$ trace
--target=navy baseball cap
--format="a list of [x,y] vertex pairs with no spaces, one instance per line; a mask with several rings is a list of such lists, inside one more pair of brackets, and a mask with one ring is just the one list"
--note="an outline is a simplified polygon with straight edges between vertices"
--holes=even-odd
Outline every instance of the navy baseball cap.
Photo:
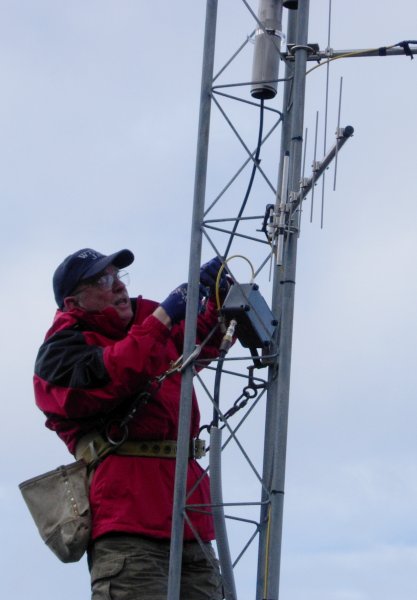
[[83,280],[95,276],[112,264],[119,268],[124,268],[131,264],[134,260],[134,255],[130,250],[124,249],[107,256],[95,250],[88,248],[84,248],[68,256],[57,268],[53,276],[53,287],[55,299],[59,307],[63,308],[64,299],[71,294],[78,284]]

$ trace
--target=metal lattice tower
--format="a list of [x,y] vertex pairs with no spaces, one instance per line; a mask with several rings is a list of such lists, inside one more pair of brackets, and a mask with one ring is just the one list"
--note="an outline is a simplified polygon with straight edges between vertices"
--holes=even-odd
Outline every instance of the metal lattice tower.
[[[235,346],[230,361],[225,361],[225,374],[234,381],[223,396],[231,397],[240,388],[233,406],[242,409],[237,420],[232,423],[226,416],[237,416],[224,399],[217,411],[226,437],[222,445],[228,452],[231,445],[239,452],[257,483],[257,497],[226,499],[222,505],[232,520],[252,526],[252,533],[243,541],[241,550],[232,549],[232,560],[236,565],[250,548],[257,547],[256,584],[247,597],[275,600],[279,595],[279,584],[292,341],[297,249],[303,200],[354,131],[351,127],[338,127],[334,145],[322,160],[313,162],[313,175],[307,180],[303,175],[303,139],[306,70],[307,61],[331,58],[308,41],[309,1],[259,0],[257,15],[246,0],[240,2],[252,22],[253,30],[218,71],[214,72],[218,0],[207,0],[194,196],[189,266],[189,300],[187,304],[181,401],[168,596],[168,600],[177,600],[179,596],[184,521],[188,510],[210,510],[214,512],[220,507],[191,507],[187,505],[186,481],[191,410],[191,392],[194,382],[200,386],[199,399],[204,392],[213,403],[210,385],[196,372],[194,356],[198,305],[198,279],[204,245],[209,258],[214,253],[224,259],[237,252],[257,265],[254,274],[276,322],[268,347],[257,357],[252,349]],[[217,191],[208,191],[209,149],[214,109],[219,120],[231,132],[243,154],[241,164],[230,161],[231,175]],[[261,439],[256,439],[256,449],[264,447],[260,465],[250,457],[251,448],[242,432],[256,410],[261,410],[264,426]],[[248,56],[253,62],[252,78],[237,70],[242,77],[237,83],[234,73],[231,81],[226,78],[242,56],[249,72]],[[237,105],[244,124],[238,127],[231,113]],[[283,12],[286,18],[286,51],[281,44]],[[377,56],[369,51],[354,51],[351,56]],[[226,592],[227,600],[237,597],[232,585]],[[228,269],[234,276],[235,262],[227,262]],[[241,516],[245,513],[256,511],[256,517]],[[243,282],[241,275],[234,277],[237,285]],[[286,71],[278,77],[279,64]],[[402,49],[391,49],[392,54],[401,53]]]

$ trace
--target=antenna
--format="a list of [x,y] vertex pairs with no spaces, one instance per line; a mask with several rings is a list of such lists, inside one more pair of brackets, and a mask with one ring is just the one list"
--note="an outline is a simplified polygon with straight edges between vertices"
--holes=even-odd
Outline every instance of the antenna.
[[[343,77],[340,77],[339,95],[338,116],[336,135],[336,136],[339,140],[341,134],[340,127],[341,108],[342,96],[343,81]],[[336,151],[335,158],[334,180],[333,189],[335,192],[336,188],[337,171],[338,157],[338,151]]]
[[315,173],[319,171],[320,164],[317,160],[317,149],[318,129],[319,113],[317,110],[316,115],[315,134],[314,151],[314,155],[312,169],[313,167],[313,182],[311,200],[311,204],[310,223],[313,219],[314,200],[315,178]]
[[[305,173],[306,157],[308,137],[308,128],[305,128],[304,143],[304,149],[302,167],[302,177],[300,183],[300,194],[304,188],[306,184]],[[301,221],[303,209],[302,208],[302,203],[301,201],[299,210],[300,212],[299,224],[299,228],[298,235],[300,235],[301,231]]]
[[[323,153],[325,156],[327,149],[327,136],[328,114],[329,87],[330,75],[330,63],[327,63],[326,68],[326,77],[325,100],[325,107],[324,130],[324,134]],[[328,31],[327,48],[330,52],[331,23],[332,1],[333,0],[329,0],[328,17]],[[322,188],[321,211],[321,228],[323,228],[324,218],[324,206],[325,184],[325,173],[323,173],[322,182]]]

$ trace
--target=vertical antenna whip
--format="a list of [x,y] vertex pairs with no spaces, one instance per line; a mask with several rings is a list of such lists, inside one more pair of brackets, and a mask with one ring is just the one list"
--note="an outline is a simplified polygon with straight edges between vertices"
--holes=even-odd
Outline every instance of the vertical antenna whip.
[[[342,97],[343,77],[341,77],[340,80],[339,96],[338,117],[336,136],[337,140],[341,137],[342,133],[340,129],[341,106]],[[333,191],[337,190],[336,189],[336,185],[338,157],[338,144],[336,144],[335,162],[334,179]]]
[[[303,155],[302,166],[302,177],[300,183],[300,191],[304,188],[305,182],[305,172],[306,154],[308,135],[308,128],[305,128],[304,143]],[[299,222],[298,233],[298,237],[300,236],[301,228],[301,219],[303,210],[302,207],[302,202],[300,202],[299,213],[300,213]]]
[[316,160],[317,152],[317,145],[318,129],[318,125],[319,113],[317,110],[316,114],[315,137],[314,149],[313,168],[312,194],[311,199],[311,204],[310,223],[313,219],[314,201],[314,194],[316,177],[316,173],[318,169],[318,164]]
[[[330,64],[331,63],[327,62],[326,69],[326,83],[325,106],[325,114],[324,137],[324,143],[323,154],[326,155],[327,149],[327,135],[328,113],[329,84],[330,74]],[[321,228],[323,228],[324,216],[324,206],[325,184],[325,173],[323,173],[322,182],[322,190],[321,213]],[[329,0],[328,32],[327,49],[329,52],[330,50],[331,24],[332,0]]]

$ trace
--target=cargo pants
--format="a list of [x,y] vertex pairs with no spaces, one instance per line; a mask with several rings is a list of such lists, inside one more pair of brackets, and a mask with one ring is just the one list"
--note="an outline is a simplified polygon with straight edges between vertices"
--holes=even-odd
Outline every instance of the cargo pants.
[[[91,578],[92,600],[166,600],[167,594],[170,540],[159,540],[121,533],[105,535],[93,543],[88,555]],[[204,544],[205,550],[202,549],[198,542],[185,542],[183,548],[180,600],[222,600],[223,596],[220,572],[213,548],[210,543]]]

